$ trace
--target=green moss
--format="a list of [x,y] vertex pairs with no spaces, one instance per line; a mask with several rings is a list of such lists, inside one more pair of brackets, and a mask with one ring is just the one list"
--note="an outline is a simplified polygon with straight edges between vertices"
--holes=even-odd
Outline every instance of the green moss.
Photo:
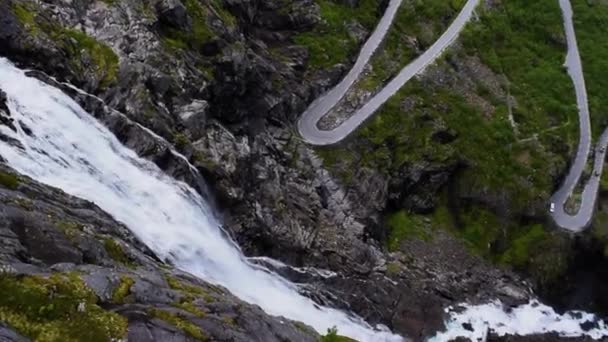
[[195,339],[201,341],[205,341],[209,339],[202,330],[184,317],[178,314],[171,313],[163,310],[152,309],[148,312],[152,316],[162,320],[184,331],[188,335]]
[[226,10],[225,8],[222,0],[211,0],[211,5],[212,7],[225,24],[230,27],[235,27],[237,21],[233,14]]
[[328,0],[317,0],[323,22],[311,32],[301,33],[294,37],[294,41],[298,44],[307,47],[310,54],[309,67],[313,69],[326,68],[347,61],[351,56],[355,55],[358,48],[358,45],[354,38],[349,35],[348,24],[353,21],[357,21],[371,31],[377,20],[379,2],[376,0],[361,0],[356,8],[352,8],[346,5]]
[[207,302],[214,302],[215,298],[205,289],[199,286],[195,286],[187,283],[175,277],[171,276],[167,276],[166,279],[167,282],[172,289],[180,291],[187,295],[197,297],[201,297]]
[[89,58],[94,66],[96,74],[101,80],[100,87],[106,87],[115,82],[117,77],[119,62],[118,57],[109,46],[99,42],[83,32],[72,29],[62,29],[60,36],[68,37],[67,49],[72,56],[79,58]]
[[20,333],[36,341],[79,341],[104,342],[121,339],[125,337],[127,325],[126,319],[113,312],[105,311],[97,305],[97,299],[93,292],[87,288],[80,278],[76,275],[54,274],[47,278],[30,276],[26,277],[16,277],[5,275],[0,275],[0,307],[0,320],[6,322]]
[[401,265],[398,263],[396,262],[386,263],[386,272],[389,274],[397,274],[399,273],[401,269]]
[[409,239],[416,238],[423,240],[429,240],[430,236],[429,232],[425,227],[423,220],[424,217],[419,215],[410,215],[404,211],[399,211],[389,216],[387,222],[389,229],[388,247],[390,251],[394,251],[398,249],[401,241]]
[[125,298],[130,294],[130,290],[132,286],[135,282],[131,277],[125,276],[121,276],[119,285],[114,290],[112,294],[112,302],[116,304],[120,304],[125,302]]
[[123,249],[121,245],[111,238],[104,238],[104,246],[106,251],[111,258],[115,261],[129,267],[133,266],[133,262],[128,256]]
[[317,332],[311,327],[301,322],[297,321],[292,321],[293,325],[299,330],[304,333],[312,335],[317,335]]
[[186,147],[190,144],[190,140],[189,139],[185,134],[181,133],[178,133],[174,135],[174,143],[175,147],[179,150],[181,150]]
[[546,239],[546,234],[542,225],[535,225],[527,229],[525,233],[513,240],[509,248],[501,257],[501,262],[523,268],[529,262],[531,248],[534,248],[541,241]]
[[26,7],[27,5],[19,3],[13,2],[12,5],[12,10],[16,17],[26,30],[35,35],[39,32],[39,28],[35,21],[36,13],[30,8]]
[[28,211],[32,211],[36,208],[34,208],[34,202],[31,200],[26,198],[22,198],[20,197],[13,200],[13,201],[15,204]]
[[344,336],[339,335],[337,334],[337,330],[334,326],[334,328],[328,329],[327,334],[320,337],[320,342],[357,342],[357,340]]
[[208,42],[216,36],[214,32],[210,28],[208,22],[208,14],[207,9],[202,6],[198,0],[185,0],[184,5],[192,20],[192,31],[186,31],[180,30],[170,27],[163,27],[161,40],[167,48],[174,50],[184,50],[188,49],[199,50]]
[[1,185],[6,188],[14,190],[17,189],[20,183],[20,180],[18,176],[12,173],[7,172],[3,171],[0,171],[0,185]]
[[194,298],[186,296],[180,300],[180,302],[175,303],[174,306],[178,308],[180,308],[196,316],[202,318],[206,316],[206,313],[196,306],[193,302]]
[[223,316],[222,319],[223,322],[227,325],[231,327],[235,327],[236,324],[234,318],[233,318],[229,316]]
[[76,238],[80,233],[83,229],[83,225],[72,221],[62,220],[55,223],[56,227],[63,232],[65,236],[72,240]]

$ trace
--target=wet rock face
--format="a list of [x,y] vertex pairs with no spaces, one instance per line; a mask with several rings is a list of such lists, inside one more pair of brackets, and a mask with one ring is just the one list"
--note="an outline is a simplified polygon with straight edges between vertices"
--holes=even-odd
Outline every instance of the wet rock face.
[[[318,337],[310,328],[297,327],[290,321],[269,316],[258,307],[242,302],[224,289],[204,282],[162,263],[122,225],[91,203],[65,194],[59,190],[42,185],[24,176],[16,176],[14,184],[5,180],[15,172],[0,164],[3,182],[0,189],[0,281],[6,277],[42,277],[68,275],[75,276],[97,297],[97,304],[126,318],[129,341],[191,341],[198,335],[214,340],[249,341],[317,341]],[[0,322],[0,341],[29,341],[8,325]],[[175,316],[182,322],[176,325]],[[0,304],[0,310],[7,309]]]

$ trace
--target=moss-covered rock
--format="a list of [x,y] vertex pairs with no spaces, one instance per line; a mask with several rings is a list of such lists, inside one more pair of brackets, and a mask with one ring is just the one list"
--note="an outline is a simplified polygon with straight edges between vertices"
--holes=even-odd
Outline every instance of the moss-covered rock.
[[77,274],[54,274],[48,277],[34,276],[19,277],[7,275],[0,275],[0,292],[3,294],[0,299],[0,320],[6,322],[23,335],[37,341],[94,341],[105,342],[124,338],[126,334],[127,322],[125,318],[115,313],[103,309],[97,305],[98,299],[90,289],[86,287]]
[[208,336],[203,332],[203,330],[191,322],[184,317],[178,314],[159,309],[154,309],[147,312],[152,316],[167,322],[176,327],[183,330],[186,333],[193,338],[199,341],[204,341],[208,340]]
[[18,176],[12,173],[4,171],[0,171],[0,185],[10,189],[16,189],[19,185],[20,181]]

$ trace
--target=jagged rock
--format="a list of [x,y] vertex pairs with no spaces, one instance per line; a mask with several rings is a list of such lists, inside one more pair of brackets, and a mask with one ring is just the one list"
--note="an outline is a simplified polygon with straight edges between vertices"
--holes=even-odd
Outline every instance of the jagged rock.
[[185,6],[178,0],[162,0],[155,5],[158,15],[160,23],[168,26],[174,28],[184,30],[192,30],[192,20],[188,14]]
[[200,100],[193,100],[190,104],[183,106],[176,111],[178,115],[191,134],[194,139],[200,138],[204,133],[207,116],[208,104],[206,101]]

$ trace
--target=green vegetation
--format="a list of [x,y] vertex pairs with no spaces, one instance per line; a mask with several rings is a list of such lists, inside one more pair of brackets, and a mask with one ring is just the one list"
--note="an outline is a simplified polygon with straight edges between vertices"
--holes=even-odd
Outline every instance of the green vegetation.
[[0,171],[0,185],[1,185],[6,188],[14,190],[19,186],[20,182],[19,177],[16,175],[12,173],[4,171]]
[[386,270],[387,274],[397,274],[399,273],[401,268],[400,264],[395,262],[391,262],[386,264]]
[[424,216],[420,215],[409,215],[404,211],[402,210],[389,216],[387,221],[387,225],[390,231],[388,241],[388,246],[389,250],[394,251],[398,249],[401,241],[406,239],[417,238],[422,240],[426,240],[430,239],[430,231],[425,228]]
[[216,299],[205,289],[199,286],[195,286],[190,284],[175,277],[171,276],[166,276],[166,280],[168,284],[172,289],[180,291],[189,297],[201,297],[207,302],[212,302]]
[[133,262],[125,252],[120,244],[112,238],[106,238],[102,241],[104,241],[104,245],[105,249],[108,254],[113,260],[126,266],[130,267],[134,266]]
[[175,147],[179,150],[181,150],[191,144],[190,143],[189,137],[182,133],[178,133],[174,135],[174,143]]
[[81,224],[71,221],[62,220],[55,223],[56,227],[63,232],[68,239],[73,240],[82,232],[83,227]]
[[78,63],[82,63],[82,60],[90,59],[93,65],[95,73],[101,81],[99,86],[106,87],[116,81],[118,71],[119,61],[118,57],[109,46],[99,42],[85,33],[74,29],[62,29],[55,38],[63,40],[68,51],[72,57],[78,60]]
[[[566,169],[567,161],[578,142],[578,121],[573,86],[562,65],[566,54],[561,13],[558,2],[550,0],[531,1],[513,0],[478,10],[480,18],[466,27],[461,38],[461,47],[455,46],[434,66],[447,76],[457,78],[452,82],[437,82],[429,77],[410,81],[343,145],[317,149],[325,164],[348,187],[356,178],[356,172],[362,168],[376,170],[390,179],[398,179],[412,168],[425,167],[437,168],[464,165],[454,177],[454,190],[475,198],[500,199],[498,205],[510,208],[510,213],[499,217],[494,209],[485,206],[483,201],[465,203],[448,214],[446,198],[440,200],[440,206],[433,215],[426,216],[407,214],[406,209],[388,214],[385,221],[388,234],[388,250],[398,249],[402,240],[414,238],[424,239],[437,228],[445,229],[464,240],[471,251],[495,262],[506,264],[532,275],[542,283],[555,280],[566,267],[568,261],[560,250],[568,247],[561,235],[549,233],[542,225],[543,221],[520,223],[518,215],[533,206],[542,207],[549,199],[558,170]],[[390,51],[407,51],[404,41],[386,42],[389,52],[381,52],[393,59],[401,58]],[[481,68],[480,61],[491,69],[486,72],[469,72],[458,67],[466,63],[474,68]],[[437,138],[438,133],[446,133],[452,138],[446,139]],[[517,129],[510,123],[510,113],[517,124]],[[450,13],[450,9],[443,6],[443,13]]]
[[189,321],[181,315],[168,312],[164,310],[153,309],[148,312],[152,316],[165,321],[170,324],[182,330],[187,334],[193,338],[199,341],[205,341],[209,339],[202,330],[197,326]]
[[115,313],[104,310],[97,305],[97,298],[91,290],[87,288],[77,274],[54,274],[47,278],[31,276],[25,277],[17,277],[6,275],[0,275],[0,321],[6,322],[22,334],[36,341],[50,341],[75,342],[80,341],[105,342],[125,338],[127,323],[125,318]]
[[348,24],[356,21],[362,25],[371,32],[377,20],[379,1],[375,0],[361,0],[356,8],[352,8],[346,5],[329,0],[317,0],[323,22],[318,25],[313,31],[299,34],[293,38],[297,44],[307,47],[310,54],[309,67],[315,70],[332,66],[338,63],[342,63],[346,61],[358,51],[358,45],[356,39],[349,34]]
[[311,327],[301,322],[297,321],[292,321],[292,322],[297,329],[305,333],[313,335],[317,334],[315,330]]
[[85,33],[81,31],[69,28],[65,28],[45,17],[39,20],[38,19],[35,11],[28,7],[34,5],[14,3],[12,7],[13,12],[22,25],[34,36],[44,35],[54,41],[58,46],[69,54],[72,66],[78,71],[83,73],[87,70],[92,70],[100,81],[100,86],[103,88],[108,86],[115,82],[117,77],[119,66],[119,58],[109,46],[96,40]]
[[[496,73],[506,75],[510,82],[509,92],[517,99],[517,105],[513,109],[513,115],[522,133],[526,136],[540,132],[545,129],[568,122],[571,117],[575,123],[577,119],[573,84],[562,66],[565,59],[566,48],[562,17],[558,2],[550,0],[529,1],[523,0],[513,0],[501,4],[500,8],[483,12],[479,22],[466,28],[463,33],[462,40],[468,55],[476,55]],[[574,133],[578,126],[572,124]]]
[[[564,168],[569,152],[577,142],[576,108],[571,81],[562,67],[565,51],[562,39],[561,13],[557,2],[549,0],[535,1],[515,0],[499,4],[497,9],[483,11],[479,21],[472,23],[466,28],[462,38],[465,49],[453,51],[451,58],[467,59],[469,55],[477,55],[496,72],[495,81],[503,87],[493,91],[483,84],[494,80],[482,78],[476,80],[479,86],[466,91],[482,99],[492,106],[490,113],[482,110],[476,102],[470,102],[471,95],[464,96],[462,88],[434,85],[412,80],[384,105],[365,127],[356,132],[358,138],[347,147],[319,150],[328,167],[346,173],[340,176],[347,184],[352,172],[362,166],[378,170],[388,175],[397,175],[403,167],[420,163],[446,164],[463,163],[469,166],[461,179],[461,186],[507,193],[515,211],[533,201],[548,197],[552,189],[551,170]],[[513,115],[527,138],[536,133],[539,137],[523,142],[516,134],[509,120],[509,108],[504,94],[515,96],[517,105],[513,109]],[[448,127],[455,137],[455,141],[446,143],[434,138],[434,134],[443,127]],[[438,67],[447,72],[453,69],[446,61],[438,61]],[[412,104],[407,113],[402,110],[404,100]],[[501,79],[508,79],[506,87]]]
[[178,302],[173,305],[176,307],[182,309],[196,316],[201,318],[205,317],[206,313],[200,309],[193,303],[194,299],[193,297],[187,296],[185,297],[184,297]]
[[224,8],[224,5],[222,0],[211,0],[211,7],[228,27],[235,27],[237,21],[233,14]]
[[24,27],[27,30],[33,34],[38,34],[39,28],[35,21],[35,17],[36,15],[34,11],[27,7],[27,5],[15,2],[12,2],[12,8],[13,12],[19,21]]
[[[416,48],[425,49],[432,45],[445,30],[466,1],[461,0],[450,1],[440,0],[426,0],[425,1],[404,2],[397,13],[392,26],[379,49],[370,60],[372,68],[370,73],[358,81],[357,86],[368,90],[372,90],[382,85],[392,77],[416,56]],[[411,41],[412,37],[416,39],[418,47],[414,46]]]
[[185,31],[169,27],[163,27],[163,33],[162,40],[166,47],[171,49],[184,50],[188,49],[199,50],[208,42],[215,37],[215,35],[208,25],[207,19],[208,15],[208,9],[204,8],[198,0],[186,0],[183,2],[188,13],[192,20],[192,31]]
[[112,294],[112,302],[118,304],[124,303],[126,298],[130,294],[130,290],[135,281],[131,277],[125,276],[121,276],[119,285],[114,290]]
[[517,222],[506,222],[502,220],[489,210],[476,206],[472,206],[468,208],[460,208],[458,217],[459,225],[453,224],[450,230],[462,238],[473,252],[497,263],[508,265],[520,271],[528,273],[542,284],[556,280],[567,267],[564,239],[555,234],[549,233],[542,224],[522,225]]
[[348,337],[342,336],[337,334],[337,330],[334,326],[334,328],[328,329],[327,334],[322,336],[321,335],[320,342],[357,342],[357,340],[352,339]]
[[577,36],[577,40],[582,60],[584,73],[588,96],[592,126],[594,137],[598,137],[601,133],[608,125],[608,98],[604,95],[608,86],[608,46],[603,43],[608,35],[608,2],[601,0],[571,0],[574,13],[574,23]]

